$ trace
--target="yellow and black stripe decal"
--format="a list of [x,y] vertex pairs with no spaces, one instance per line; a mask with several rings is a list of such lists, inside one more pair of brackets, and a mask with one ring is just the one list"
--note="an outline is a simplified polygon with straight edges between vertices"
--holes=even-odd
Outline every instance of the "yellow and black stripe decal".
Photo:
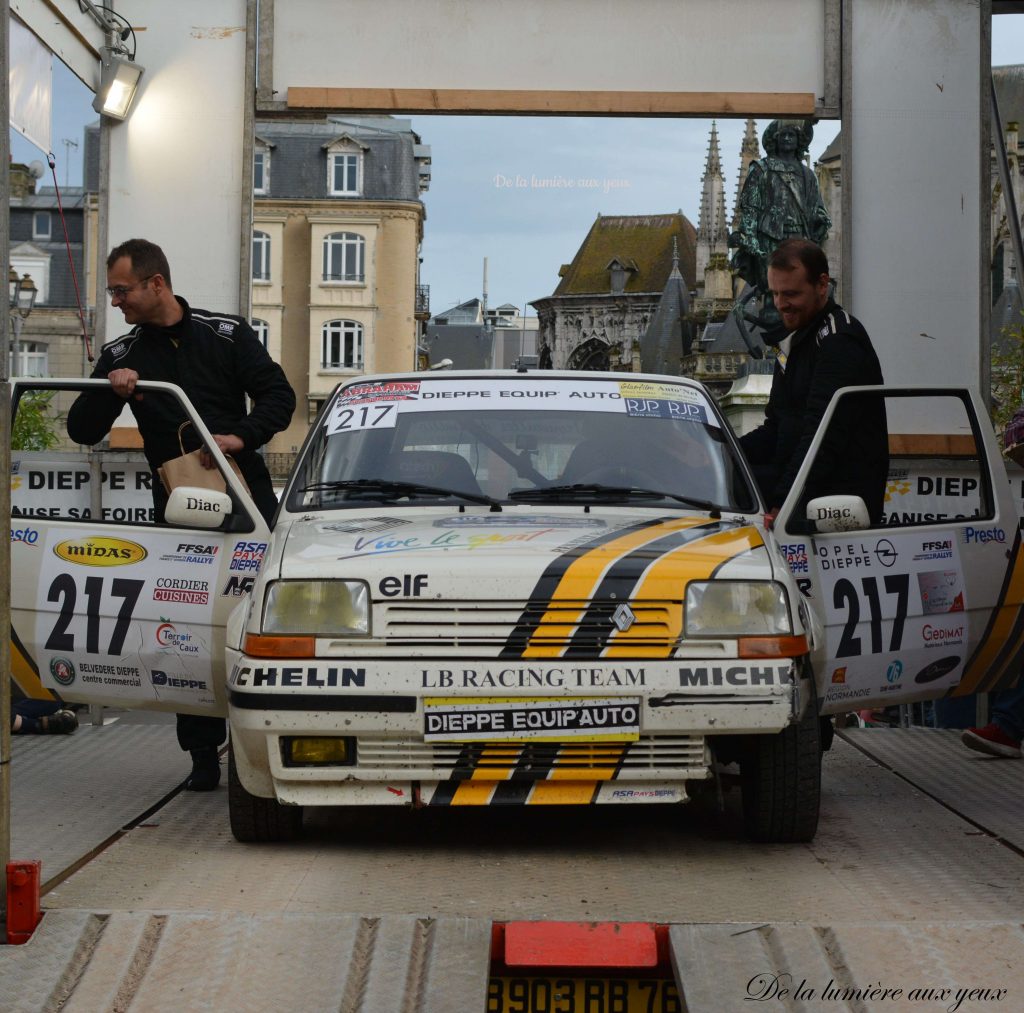
[[[588,543],[556,560],[539,580],[530,597],[531,603],[548,602],[552,607],[536,618],[523,617],[507,641],[501,657],[560,657],[566,642],[575,632],[598,581],[623,555],[675,532],[683,532],[710,524],[698,518],[689,517],[657,520],[628,528],[608,537]],[[580,602],[580,608],[574,612],[565,608],[568,602]]]
[[[708,579],[725,563],[764,544],[754,527],[690,517],[666,519],[620,531],[615,536],[596,539],[565,554],[549,566],[531,593],[531,608],[522,617],[503,648],[501,658],[564,658],[625,655],[609,650],[609,645],[620,643],[632,653],[656,657],[667,657],[682,625],[681,606],[674,607],[669,630],[658,636],[659,645],[642,649],[638,641],[651,636],[639,628],[631,636],[619,634],[609,620],[609,603],[648,600],[678,600],[688,579]],[[595,645],[595,631],[604,642]]]
[[[628,602],[639,580],[650,567],[674,551],[685,548],[695,541],[721,531],[723,527],[722,522],[710,522],[671,532],[630,551],[607,568],[596,587],[589,596],[591,601],[570,641],[569,646],[561,652],[561,657],[570,658],[594,656],[593,628],[603,623],[607,624],[606,637],[615,630],[605,617],[608,602]],[[678,588],[675,597],[682,591]]]
[[962,696],[977,692],[989,692],[1012,685],[1019,675],[1024,653],[1024,553],[1022,549],[1021,533],[1018,528],[1011,553],[1011,558],[997,602],[981,640],[966,664],[959,685],[952,690],[950,696]]
[[556,743],[491,743],[487,744],[471,743],[464,746],[449,780],[438,784],[427,805],[434,806],[504,805],[508,806],[588,804],[595,802],[601,783],[618,778],[629,744],[600,744],[589,748],[587,761],[581,764],[578,746],[567,747]]
[[[616,558],[623,544],[629,544],[631,540],[657,537],[660,532],[650,535],[652,529],[659,528],[665,523],[663,519],[653,519],[604,533],[573,548],[552,561],[541,576],[530,597],[531,601],[551,601],[566,580],[570,579],[576,565],[591,561],[604,549],[612,558]],[[503,658],[519,658],[524,656],[524,650],[533,634],[546,617],[527,614],[523,615],[510,635],[499,656]]]
[[10,638],[11,670],[12,678],[24,696],[31,699],[52,700],[56,698],[54,694],[42,684],[37,666],[12,625]]
[[[764,542],[756,528],[748,526],[738,529],[733,527],[706,535],[700,541],[679,546],[659,558],[646,572],[633,593],[634,601],[653,600],[669,600],[679,597],[689,580],[712,580],[722,567],[740,556],[763,546]],[[668,626],[658,644],[650,644],[650,637],[638,623],[623,632],[612,627],[609,641],[601,656],[609,658],[622,657],[641,657],[664,658],[671,656],[677,640],[682,634],[683,607],[671,609],[668,618]]]

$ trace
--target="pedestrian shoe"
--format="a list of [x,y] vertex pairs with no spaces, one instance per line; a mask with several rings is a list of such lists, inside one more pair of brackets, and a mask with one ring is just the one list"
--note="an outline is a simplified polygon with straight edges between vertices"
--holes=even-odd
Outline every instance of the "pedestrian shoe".
[[1018,758],[1022,757],[1021,741],[1010,736],[1000,727],[994,723],[990,723],[982,728],[969,728],[962,733],[962,741],[964,745],[973,750],[993,756],[1005,758]]
[[221,773],[218,753],[215,747],[196,748],[190,751],[193,763],[192,771],[185,783],[186,789],[192,791],[212,791],[217,787],[220,781]]
[[52,714],[36,718],[40,734],[72,734],[78,727],[78,717],[72,710],[60,709]]

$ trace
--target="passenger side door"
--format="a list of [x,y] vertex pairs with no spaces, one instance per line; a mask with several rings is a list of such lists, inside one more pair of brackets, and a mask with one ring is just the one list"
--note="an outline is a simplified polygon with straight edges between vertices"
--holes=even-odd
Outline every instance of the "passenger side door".
[[843,423],[836,413],[844,398],[863,398],[870,388],[848,388],[835,396],[775,525],[775,535],[805,598],[825,628],[825,641],[813,658],[821,712],[832,713],[994,689],[1016,680],[1024,647],[1024,577],[1018,519],[990,422],[972,391],[935,388],[885,388],[884,401],[888,427],[889,464],[881,523],[870,525],[840,494],[808,503],[817,455],[830,453],[830,427]]

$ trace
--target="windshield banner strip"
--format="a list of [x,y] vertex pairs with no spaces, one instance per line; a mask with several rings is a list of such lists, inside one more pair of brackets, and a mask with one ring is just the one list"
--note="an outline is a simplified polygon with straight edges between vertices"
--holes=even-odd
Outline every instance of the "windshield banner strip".
[[519,379],[436,379],[395,382],[375,382],[350,385],[339,392],[324,420],[327,435],[365,430],[394,428],[399,414],[431,412],[498,410],[537,410],[605,412],[652,418],[671,418],[718,426],[717,416],[702,391],[682,384],[539,378],[535,374]]

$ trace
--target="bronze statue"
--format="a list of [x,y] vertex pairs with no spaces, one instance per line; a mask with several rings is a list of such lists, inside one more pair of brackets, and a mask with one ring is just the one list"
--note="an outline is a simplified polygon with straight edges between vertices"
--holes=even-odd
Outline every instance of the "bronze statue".
[[810,121],[776,120],[769,124],[761,140],[767,156],[751,163],[739,200],[740,208],[740,230],[730,236],[730,246],[736,247],[733,263],[741,277],[757,289],[763,298],[767,295],[766,260],[783,239],[798,237],[807,238],[819,244],[826,238],[832,222],[822,201],[816,178],[804,161],[813,133]]

